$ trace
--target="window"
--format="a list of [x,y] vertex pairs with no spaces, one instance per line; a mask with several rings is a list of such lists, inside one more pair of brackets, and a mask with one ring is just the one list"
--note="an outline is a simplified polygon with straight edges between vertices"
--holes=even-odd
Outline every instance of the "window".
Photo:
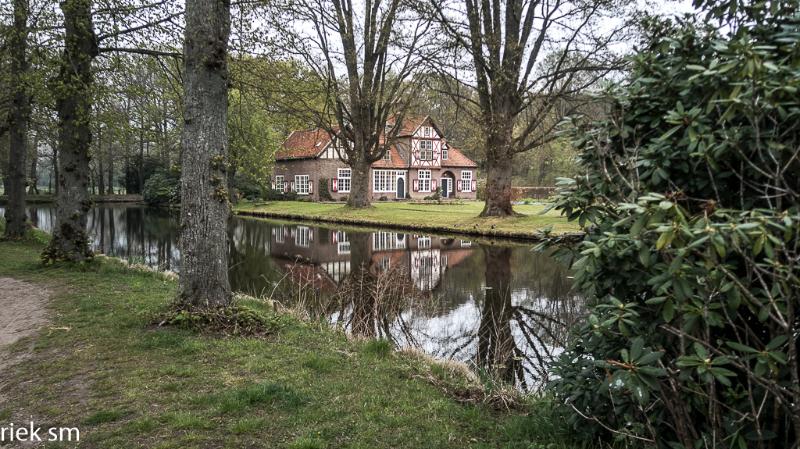
[[337,250],[337,254],[342,255],[346,254],[350,254],[350,247],[351,245],[347,233],[343,231],[336,231]]
[[419,237],[417,241],[418,247],[420,249],[427,249],[431,248],[431,237],[427,236],[425,237]]
[[462,171],[461,174],[462,189],[461,190],[465,192],[469,192],[471,191],[472,179],[472,172],[470,171]]
[[449,154],[449,152],[447,148],[445,146],[442,150],[442,159],[444,160],[448,160]]
[[426,161],[433,160],[433,142],[430,140],[422,140],[419,142],[420,152],[420,160]]
[[390,150],[387,149],[384,155],[384,159],[388,161],[391,161],[391,154]]
[[309,175],[296,175],[294,183],[295,183],[295,192],[300,195],[307,195],[310,193],[309,184]]
[[309,247],[311,228],[304,226],[297,226],[295,233],[295,245],[303,247]]
[[418,172],[419,192],[431,192],[431,170],[421,170]]
[[337,191],[342,193],[346,193],[350,192],[351,188],[351,168],[339,168],[337,175]]
[[373,250],[377,251],[384,250],[405,249],[405,235],[391,232],[377,232],[373,234]]
[[273,232],[275,236],[275,239],[276,243],[281,243],[281,244],[285,242],[285,234],[286,230],[284,226],[280,225],[273,228]]
[[394,170],[373,170],[373,192],[396,192],[396,183],[397,175]]
[[425,137],[430,137],[431,135],[431,127],[427,127],[427,126],[423,128],[423,132]]
[[282,175],[277,175],[275,176],[274,189],[283,192],[285,191],[284,180],[284,176]]

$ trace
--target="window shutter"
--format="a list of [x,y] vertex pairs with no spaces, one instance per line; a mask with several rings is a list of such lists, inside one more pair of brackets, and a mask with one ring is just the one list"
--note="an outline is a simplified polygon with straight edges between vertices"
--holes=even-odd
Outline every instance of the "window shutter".
[[338,179],[336,178],[332,178],[331,182],[332,184],[332,190],[333,192],[337,192],[338,190]]
[[456,183],[457,185],[457,191],[460,192],[462,191],[462,179],[458,179]]
[[289,191],[295,191],[295,182],[293,181],[290,182],[290,187]]
[[413,179],[413,184],[412,182],[413,187],[413,191],[417,192],[418,190],[419,192],[419,180],[417,179]]
[[308,192],[309,194],[313,194],[313,181],[309,179],[308,182]]
[[435,180],[431,180],[431,190],[433,191],[437,190],[437,181]]
[[473,180],[471,183],[471,191],[476,191],[476,180]]

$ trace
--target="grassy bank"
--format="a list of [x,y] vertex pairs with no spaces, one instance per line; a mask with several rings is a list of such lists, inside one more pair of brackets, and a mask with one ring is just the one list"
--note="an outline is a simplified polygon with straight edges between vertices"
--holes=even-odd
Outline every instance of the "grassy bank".
[[[420,358],[388,351],[384,342],[354,342],[325,326],[301,322],[287,315],[275,315],[276,332],[264,339],[214,337],[174,328],[160,328],[149,325],[176,293],[176,283],[153,273],[136,271],[108,259],[83,266],[42,267],[37,260],[43,244],[40,240],[18,243],[0,242],[0,277],[11,277],[47,287],[53,293],[49,307],[51,323],[36,337],[16,343],[11,349],[17,356],[29,352],[27,360],[2,373],[0,385],[0,422],[31,418],[46,426],[80,426],[83,447],[232,448],[251,447],[306,448],[472,447],[481,448],[567,448],[562,432],[543,406],[529,404],[530,413],[493,411],[487,406],[460,403],[424,379],[444,376],[447,371]],[[271,314],[260,302],[249,304]]]
[[440,232],[531,239],[536,238],[544,229],[551,229],[555,235],[579,231],[577,226],[569,222],[557,212],[552,211],[542,215],[545,205],[515,205],[515,210],[522,215],[510,218],[477,218],[483,207],[483,202],[475,201],[450,204],[419,204],[403,202],[376,202],[373,207],[361,210],[351,209],[342,204],[290,201],[264,202],[253,203],[243,202],[233,209],[238,214],[310,220],[376,226],[391,226],[399,228],[433,232]]
[[[121,194],[115,194],[111,195],[90,195],[91,201],[95,203],[143,203],[143,199],[142,195],[136,194],[125,195]],[[31,204],[51,204],[55,203],[57,197],[53,194],[30,194],[26,196],[26,203]],[[3,205],[7,204],[7,196],[3,195],[0,195],[0,205]]]

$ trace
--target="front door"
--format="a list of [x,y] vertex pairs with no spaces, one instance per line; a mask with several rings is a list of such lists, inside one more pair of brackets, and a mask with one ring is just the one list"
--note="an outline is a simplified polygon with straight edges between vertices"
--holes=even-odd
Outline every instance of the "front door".
[[405,198],[405,193],[404,178],[402,177],[398,177],[397,180],[397,191],[396,198],[401,199]]
[[441,184],[442,196],[445,198],[449,198],[452,191],[452,187],[450,184],[451,179],[444,177],[446,178],[441,178],[440,183]]

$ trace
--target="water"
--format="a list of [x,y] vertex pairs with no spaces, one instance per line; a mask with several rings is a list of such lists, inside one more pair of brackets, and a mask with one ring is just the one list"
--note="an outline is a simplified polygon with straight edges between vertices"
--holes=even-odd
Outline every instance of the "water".
[[[233,289],[253,296],[268,297],[305,311],[311,318],[322,319],[361,336],[389,339],[399,347],[416,347],[437,358],[461,360],[480,372],[492,373],[526,391],[539,387],[547,380],[547,364],[562,348],[569,329],[584,313],[582,300],[571,292],[567,269],[550,255],[534,252],[528,244],[486,245],[463,238],[401,232],[234,217],[230,225],[230,278]],[[102,206],[92,209],[89,218],[90,238],[95,251],[166,270],[180,271],[177,214],[173,211],[135,206]],[[35,225],[48,232],[53,227],[54,211],[51,207],[31,208],[30,215]]]

